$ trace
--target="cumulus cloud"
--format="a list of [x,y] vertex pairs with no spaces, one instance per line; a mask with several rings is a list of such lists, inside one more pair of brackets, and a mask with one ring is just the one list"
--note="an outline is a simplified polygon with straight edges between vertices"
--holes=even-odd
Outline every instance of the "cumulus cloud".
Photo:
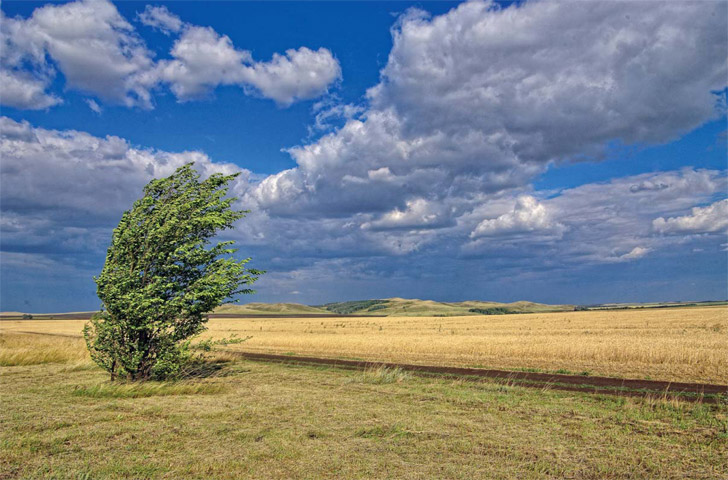
[[[608,182],[588,184],[566,190],[545,202],[553,210],[555,218],[567,227],[569,233],[564,236],[565,243],[558,246],[564,259],[570,258],[575,262],[598,263],[613,263],[640,259],[648,253],[679,245],[684,239],[676,237],[670,240],[653,234],[652,219],[661,212],[682,211],[724,192],[728,186],[725,171],[683,169],[679,171],[652,173],[614,179]],[[634,190],[633,185],[661,185],[656,188]]]
[[559,235],[565,227],[552,219],[548,209],[534,197],[529,195],[524,195],[517,198],[513,210],[494,219],[486,219],[479,223],[470,236],[474,238],[485,236],[533,232],[553,232]]
[[166,6],[157,6],[147,5],[144,11],[138,14],[138,18],[140,22],[147,26],[158,29],[168,36],[173,33],[177,33],[183,28],[183,22],[178,16],[170,12]]
[[[134,147],[119,137],[109,136],[102,138],[75,130],[59,131],[36,128],[25,122],[17,122],[6,117],[0,117],[0,151],[1,163],[0,198],[3,208],[1,228],[3,249],[34,246],[38,249],[81,251],[87,250],[94,251],[105,248],[109,233],[124,211],[140,196],[143,186],[152,178],[169,175],[178,167],[194,161],[197,169],[205,175],[215,172],[233,173],[242,170],[230,164],[213,163],[205,154],[198,152],[186,152],[174,153]],[[239,192],[247,180],[247,170],[235,185]]]
[[220,85],[235,85],[286,106],[298,100],[313,98],[326,93],[331,84],[342,76],[339,63],[328,49],[311,50],[305,47],[287,50],[284,55],[275,54],[269,62],[256,62],[249,51],[236,48],[228,36],[215,32],[212,28],[196,26],[184,22],[164,6],[148,6],[137,16],[140,22],[170,35],[179,35],[170,52],[171,58],[156,61],[135,29],[108,0],[79,0],[61,5],[50,4],[36,9],[28,19],[0,17],[2,41],[0,78],[3,94],[0,99],[4,105],[27,109],[44,109],[60,103],[61,99],[47,91],[57,70],[63,74],[67,87],[93,96],[106,102],[145,108],[153,108],[153,91],[162,85],[168,85],[179,100],[187,100],[204,95]]
[[313,98],[324,94],[330,85],[341,76],[340,66],[329,50],[324,48],[313,51],[305,47],[287,50],[285,55],[275,54],[270,62],[255,62],[250,51],[237,49],[228,36],[218,34],[212,28],[187,25],[171,51],[173,59],[160,61],[154,71],[148,74],[149,83],[159,82],[168,84],[179,100],[188,100],[208,93],[219,85],[236,85],[259,92],[263,97],[270,98],[282,105],[289,105],[297,100]]
[[0,104],[14,107],[19,109],[36,110],[46,109],[59,104],[63,102],[59,97],[45,92],[50,80],[49,78],[41,78],[35,77],[24,72],[0,69]]
[[243,66],[243,62],[250,62],[252,58],[249,52],[236,49],[229,37],[217,33],[212,28],[206,27],[189,26],[175,42],[172,48],[171,53],[173,60],[164,60],[160,61],[155,71],[149,74],[153,83],[159,81],[171,84],[170,88],[179,99],[183,100],[192,98],[208,92],[219,85],[231,85],[240,82],[240,71]]
[[[41,78],[49,79],[57,67],[64,75],[68,87],[93,95],[104,100],[129,106],[137,105],[146,106],[150,105],[149,89],[135,80],[137,74],[149,69],[153,63],[151,54],[133,28],[119,13],[114,5],[105,0],[81,0],[60,5],[48,5],[38,8],[28,19],[2,17],[2,28],[4,35],[3,71],[15,72],[16,78],[21,72]],[[39,95],[40,106],[47,102],[50,94]],[[13,106],[24,108],[19,102],[10,102]],[[46,57],[53,59],[53,65],[47,62]]]
[[[676,235],[669,237],[654,234],[653,219],[664,212],[681,212],[724,192],[728,185],[725,171],[684,169],[679,171],[653,173],[617,178],[607,182],[592,183],[565,190],[539,201],[525,196],[513,198],[504,197],[476,209],[459,219],[460,226],[471,229],[469,240],[462,243],[462,253],[467,256],[492,257],[513,254],[521,258],[531,258],[533,264],[569,266],[636,261],[653,252],[663,252],[688,242],[687,237]],[[633,189],[634,185],[662,185],[656,189]],[[535,226],[540,226],[546,230],[539,231]]]
[[[393,31],[393,46],[379,83],[369,90],[367,109],[354,115],[341,127],[309,144],[288,149],[298,166],[267,179],[254,195],[272,215],[343,216],[372,216],[358,220],[374,225],[377,217],[395,211],[405,213],[408,203],[420,199],[442,210],[453,221],[506,192],[521,190],[554,162],[598,159],[609,144],[653,144],[667,141],[720,115],[720,99],[714,92],[726,89],[726,4],[615,2],[603,4],[564,2],[528,2],[503,8],[492,2],[464,3],[445,14],[433,18],[415,9],[399,19]],[[633,193],[662,186],[634,184]]]
[[362,228],[376,230],[405,229],[439,228],[455,224],[440,205],[434,205],[423,199],[419,198],[414,200],[407,201],[405,210],[395,209],[386,213],[376,220],[362,224]]
[[269,62],[257,62],[246,68],[240,73],[244,82],[256,88],[264,97],[273,99],[280,104],[288,105],[297,100],[315,98],[326,92],[329,86],[341,77],[341,70],[338,62],[327,48],[321,48],[315,51],[304,47],[286,50],[285,55],[275,54]]
[[383,82],[368,93],[375,108],[393,108],[404,118],[410,132],[477,132],[496,136],[508,150],[523,160],[543,161],[599,155],[607,141],[620,141],[628,144],[665,142],[715,116],[716,98],[714,92],[726,88],[726,4],[680,2],[529,2],[502,8],[493,2],[472,2],[462,4],[445,15],[432,18],[416,10],[403,17],[394,32],[394,45],[382,74]]
[[632,260],[640,258],[646,255],[651,250],[648,248],[641,247],[637,246],[629,252],[619,257],[619,259],[626,260]]
[[655,231],[662,233],[673,234],[707,233],[718,232],[724,232],[728,227],[728,199],[724,199],[705,207],[694,207],[690,215],[681,216],[669,218],[660,217],[653,220],[652,225]]

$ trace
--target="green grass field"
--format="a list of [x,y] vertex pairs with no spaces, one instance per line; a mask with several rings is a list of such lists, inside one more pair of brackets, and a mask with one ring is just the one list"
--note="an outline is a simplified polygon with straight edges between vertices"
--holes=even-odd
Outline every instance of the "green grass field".
[[[475,383],[433,378],[420,378],[396,371],[363,372],[238,361],[221,357],[213,376],[173,383],[111,384],[106,374],[70,349],[67,357],[36,356],[40,364],[33,364],[30,351],[21,365],[0,367],[0,478],[42,479],[151,478],[451,478],[605,478],[715,479],[728,478],[728,405],[693,404],[655,399],[611,397],[519,387],[490,382]],[[72,340],[57,337],[61,345]]]

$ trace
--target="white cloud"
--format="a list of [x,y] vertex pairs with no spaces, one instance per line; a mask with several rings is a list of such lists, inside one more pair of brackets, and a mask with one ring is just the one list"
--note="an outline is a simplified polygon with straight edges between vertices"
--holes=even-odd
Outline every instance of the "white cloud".
[[637,246],[629,252],[619,257],[620,259],[625,260],[633,260],[641,258],[645,256],[651,250],[648,248],[641,247]]
[[418,11],[409,12],[394,31],[394,46],[382,74],[383,82],[369,92],[375,109],[394,108],[407,123],[407,132],[481,133],[488,136],[496,135],[502,148],[524,160],[542,161],[598,155],[608,140],[634,143],[667,141],[715,116],[716,97],[712,92],[726,87],[728,31],[725,26],[726,3],[652,2],[529,2],[500,9],[494,2],[473,2],[464,3],[444,15],[432,18]]
[[48,5],[36,9],[28,19],[2,17],[2,28],[8,32],[4,35],[4,59],[13,59],[3,62],[3,68],[16,72],[25,72],[24,64],[29,63],[32,68],[28,73],[46,79],[55,71],[54,67],[46,62],[46,54],[64,75],[68,87],[93,95],[106,101],[128,105],[150,106],[149,89],[135,81],[135,75],[148,69],[153,63],[150,53],[131,25],[121,16],[114,5],[105,0],[81,0],[60,5]]
[[179,99],[184,100],[198,97],[221,85],[232,85],[240,82],[243,63],[253,61],[249,51],[236,49],[228,36],[219,34],[209,27],[188,26],[175,42],[171,51],[173,60],[161,60],[157,66],[156,71],[150,74],[152,81],[159,81],[169,83],[171,89]]
[[[670,237],[655,235],[652,219],[666,212],[683,211],[698,203],[711,199],[728,188],[726,172],[685,169],[680,171],[652,173],[614,179],[608,182],[592,183],[565,190],[547,199],[537,201],[528,196],[521,206],[516,205],[518,198],[500,198],[475,209],[458,220],[463,229],[471,228],[470,241],[462,243],[462,252],[469,256],[500,256],[506,251],[516,251],[518,256],[553,265],[583,265],[632,261],[640,259],[650,252],[657,252],[686,243],[690,240],[677,235]],[[635,185],[660,185],[659,188],[634,188]]]
[[160,82],[169,84],[171,89],[180,100],[187,100],[207,94],[219,85],[236,85],[259,92],[263,97],[272,99],[282,105],[288,106],[295,101],[317,97],[325,93],[330,85],[341,76],[340,66],[329,50],[323,48],[313,51],[305,47],[287,50],[285,55],[274,54],[271,62],[256,62],[249,51],[236,49],[229,36],[217,34],[212,28],[187,25],[171,50],[172,60],[162,60],[148,76],[148,83]]
[[319,131],[332,130],[335,126],[333,121],[340,120],[347,121],[357,117],[366,110],[362,105],[346,104],[342,104],[339,99],[334,94],[322,100],[317,102],[312,106],[315,113],[314,125],[308,129],[311,134]]
[[474,231],[470,234],[471,238],[476,238],[482,236],[503,235],[523,233],[540,233],[549,232],[559,235],[563,232],[564,226],[554,221],[546,206],[530,195],[524,195],[517,198],[512,210],[493,219],[486,219],[477,225]]
[[[144,185],[153,178],[168,175],[181,165],[194,161],[198,170],[205,175],[215,172],[234,173],[242,170],[238,167],[228,164],[213,163],[205,154],[198,152],[173,153],[132,147],[126,140],[114,136],[96,137],[84,132],[70,130],[62,131],[35,128],[26,122],[17,122],[6,117],[0,117],[0,152],[2,177],[0,181],[0,199],[3,210],[1,226],[3,247],[36,245],[53,250],[94,251],[105,248],[110,232],[122,213],[140,196]],[[244,171],[234,186],[239,195],[245,189],[248,171]]]
[[406,201],[406,208],[403,210],[396,208],[377,219],[363,224],[361,228],[375,230],[405,229],[440,228],[450,226],[454,223],[441,205],[433,204],[422,198]]
[[728,199],[724,199],[705,207],[693,207],[690,215],[667,218],[661,217],[655,219],[652,223],[654,230],[661,233],[676,234],[710,233],[715,232],[724,232],[728,227]]
[[90,109],[94,112],[98,114],[100,114],[101,113],[103,109],[101,107],[95,100],[91,99],[86,99],[86,102]]
[[[727,47],[725,23],[726,4],[631,2],[592,3],[576,2],[534,2],[502,8],[491,2],[463,3],[446,14],[432,18],[415,10],[400,19],[394,31],[394,43],[380,83],[368,91],[368,109],[351,116],[342,127],[312,143],[289,149],[298,166],[269,178],[252,194],[271,215],[337,218],[347,216],[355,222],[371,223],[389,212],[405,212],[408,203],[420,199],[442,210],[452,221],[510,191],[519,193],[554,161],[596,159],[610,143],[645,144],[665,142],[716,117],[718,100],[713,91],[725,88]],[[644,185],[634,189],[660,189],[660,185]],[[486,222],[480,232],[489,231]]]
[[241,74],[244,82],[256,88],[264,97],[272,99],[282,105],[289,105],[295,101],[313,98],[317,97],[327,92],[329,86],[341,77],[341,70],[338,62],[327,48],[320,48],[315,51],[302,47],[298,49],[290,49],[286,51],[285,55],[275,54],[269,62],[256,62],[242,70]]
[[4,92],[1,98],[3,104],[18,108],[43,109],[60,103],[60,99],[47,91],[57,68],[64,76],[67,87],[93,96],[106,102],[145,108],[153,108],[152,91],[161,85],[168,85],[176,96],[182,101],[203,96],[221,85],[235,85],[286,106],[296,101],[321,96],[341,75],[340,65],[330,51],[324,48],[314,51],[304,47],[286,50],[285,55],[274,54],[270,62],[255,62],[249,51],[236,48],[229,37],[215,32],[212,28],[192,25],[184,22],[164,6],[148,7],[137,16],[143,24],[157,28],[169,35],[180,34],[170,52],[172,58],[156,61],[137,32],[109,0],[78,0],[60,5],[49,4],[36,9],[28,19],[0,17],[2,37],[0,81]]
[[[53,70],[46,64],[43,50],[34,45],[32,37],[24,26],[24,21],[7,18],[0,9],[0,104],[22,109],[45,109],[63,102],[61,99],[45,91],[53,78]],[[24,64],[34,65],[33,71],[26,71],[22,68]]]
[[45,109],[62,103],[62,100],[56,96],[45,92],[50,79],[37,78],[24,72],[0,69],[0,104],[9,106],[20,109],[35,110]]
[[179,17],[168,10],[166,6],[157,6],[147,5],[144,11],[138,14],[138,18],[140,22],[147,26],[158,29],[167,35],[173,33],[177,33],[183,28],[183,23]]

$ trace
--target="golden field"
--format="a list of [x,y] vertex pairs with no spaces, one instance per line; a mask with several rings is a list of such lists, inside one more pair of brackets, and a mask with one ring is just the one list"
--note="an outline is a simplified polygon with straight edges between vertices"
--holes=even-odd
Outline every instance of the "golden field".
[[[446,317],[356,317],[211,319],[204,337],[252,336],[247,342],[227,348],[248,351],[365,359],[369,360],[513,369],[531,369],[661,380],[728,383],[728,307],[718,306],[504,315]],[[31,332],[79,335],[85,320],[25,320],[0,322],[0,329],[5,332]]]

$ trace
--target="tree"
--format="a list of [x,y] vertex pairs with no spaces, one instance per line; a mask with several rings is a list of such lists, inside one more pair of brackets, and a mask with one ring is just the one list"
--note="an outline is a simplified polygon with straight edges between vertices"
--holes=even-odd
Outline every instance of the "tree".
[[118,377],[135,380],[172,377],[189,357],[190,339],[205,330],[206,314],[234,295],[254,293],[247,286],[255,281],[264,272],[244,267],[250,259],[238,260],[231,257],[238,250],[230,247],[234,242],[221,242],[210,247],[211,238],[219,231],[232,228],[233,223],[249,212],[231,209],[233,199],[227,198],[228,184],[236,175],[214,174],[202,182],[191,164],[187,164],[167,178],[153,180],[144,188],[144,196],[135,202],[130,210],[125,212],[113,234],[101,274],[94,278],[103,307],[84,329],[84,336],[93,361],[111,373],[112,381]]

